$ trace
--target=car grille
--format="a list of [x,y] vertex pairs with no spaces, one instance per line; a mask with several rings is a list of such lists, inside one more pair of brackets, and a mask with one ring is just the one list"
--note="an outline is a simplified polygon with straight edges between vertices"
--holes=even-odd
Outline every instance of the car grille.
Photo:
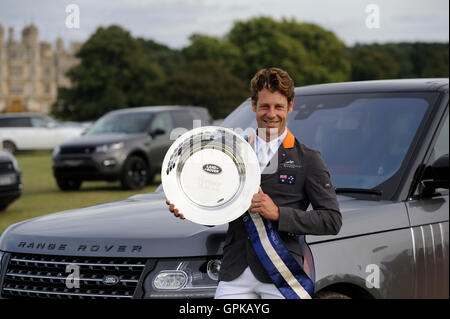
[[[128,258],[102,258],[54,256],[22,254],[13,254],[9,261],[2,288],[2,298],[42,298],[65,299],[86,299],[132,298],[135,293],[139,281],[145,267],[146,259]],[[66,280],[73,270],[65,271],[68,265],[79,265],[79,288],[67,288]],[[120,281],[115,284],[107,283],[106,275]],[[76,282],[71,279],[71,283]]]
[[4,162],[0,163],[0,173],[3,173],[14,172],[14,167],[12,163],[13,162]]
[[60,152],[60,154],[91,154],[95,151],[95,147],[61,147]]
[[66,166],[62,167],[55,167],[54,170],[55,175],[62,176],[69,174],[73,174],[77,173],[82,174],[96,173],[98,170],[94,165],[85,164],[75,167]]

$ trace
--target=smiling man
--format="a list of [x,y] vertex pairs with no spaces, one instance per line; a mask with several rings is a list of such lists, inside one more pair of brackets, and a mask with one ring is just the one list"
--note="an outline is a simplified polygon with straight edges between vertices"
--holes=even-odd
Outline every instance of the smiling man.
[[[310,277],[314,270],[304,271],[304,255],[308,248],[304,240],[305,234],[322,235],[334,235],[339,232],[342,222],[336,195],[332,185],[329,172],[323,161],[319,151],[311,149],[297,140],[287,128],[288,115],[292,112],[294,103],[294,84],[288,73],[278,68],[261,69],[251,81],[252,97],[252,109],[255,113],[258,126],[257,132],[249,140],[257,155],[262,170],[260,190],[253,197],[248,212],[230,223],[223,248],[224,254],[220,271],[219,282],[215,297],[220,298],[246,299],[267,298],[312,298],[314,290],[314,284]],[[177,217],[185,218],[168,200],[169,209]],[[305,211],[311,203],[313,210]]]
[[273,68],[268,71],[262,70],[256,74],[251,83],[253,93],[252,98],[252,109],[256,114],[258,129],[266,129],[267,136],[262,136],[266,141],[270,141],[275,135],[279,136],[283,134],[286,128],[288,115],[292,112],[294,100],[294,87],[292,81],[292,86],[283,85],[283,81],[291,82],[289,75],[282,70]]

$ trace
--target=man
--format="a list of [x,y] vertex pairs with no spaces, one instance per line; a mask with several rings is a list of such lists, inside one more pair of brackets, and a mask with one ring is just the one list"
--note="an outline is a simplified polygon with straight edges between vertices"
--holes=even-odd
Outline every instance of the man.
[[[291,298],[280,282],[286,285],[287,279],[278,280],[278,268],[274,272],[269,268],[278,262],[268,262],[266,252],[258,248],[259,237],[252,234],[247,221],[260,216],[265,225],[275,229],[276,234],[282,241],[282,248],[287,254],[288,264],[296,263],[293,268],[298,269],[303,275],[304,249],[299,242],[299,236],[308,234],[319,235],[336,235],[339,231],[342,223],[335,192],[332,186],[329,173],[318,151],[309,148],[297,140],[287,128],[287,119],[294,107],[294,83],[286,72],[277,68],[261,69],[251,81],[252,95],[252,109],[255,113],[258,126],[257,135],[250,138],[249,143],[253,146],[262,167],[261,184],[259,192],[253,196],[248,214],[230,222],[223,249],[224,253],[219,278],[219,283],[215,297],[222,298],[250,299],[255,298]],[[167,201],[170,211],[179,218],[185,218],[173,204]],[[304,283],[302,275],[295,275],[291,278],[299,278],[297,285]],[[305,211],[311,202],[313,210]],[[275,169],[270,169],[275,162]]]

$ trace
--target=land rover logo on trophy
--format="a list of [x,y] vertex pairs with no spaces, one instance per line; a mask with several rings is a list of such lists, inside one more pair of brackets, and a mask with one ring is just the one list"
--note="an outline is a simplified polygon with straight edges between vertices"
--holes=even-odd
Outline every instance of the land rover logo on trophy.
[[203,165],[203,170],[208,173],[213,174],[219,174],[223,171],[222,170],[218,165],[212,164],[207,164]]
[[102,283],[106,285],[113,286],[111,285],[116,285],[120,280],[118,276],[112,275],[107,275],[103,277]]

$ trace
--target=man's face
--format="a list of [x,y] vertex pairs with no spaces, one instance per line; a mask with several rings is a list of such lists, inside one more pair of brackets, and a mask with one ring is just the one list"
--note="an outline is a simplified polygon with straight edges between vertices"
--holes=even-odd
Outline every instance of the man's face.
[[277,137],[283,133],[286,127],[288,114],[292,112],[294,100],[289,103],[286,97],[279,92],[278,91],[272,92],[267,89],[264,89],[258,92],[258,100],[256,104],[252,99],[252,108],[256,115],[257,124],[259,129],[266,129],[266,140],[271,140],[270,135],[273,138]]

